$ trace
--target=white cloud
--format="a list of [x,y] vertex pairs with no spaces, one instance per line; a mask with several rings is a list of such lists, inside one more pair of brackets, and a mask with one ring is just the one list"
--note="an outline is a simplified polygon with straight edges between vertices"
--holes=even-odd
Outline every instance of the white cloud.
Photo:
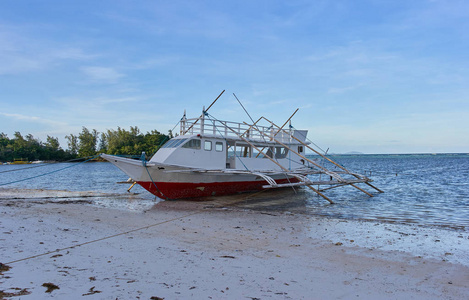
[[117,98],[101,99],[96,100],[98,101],[102,104],[121,103],[130,102],[136,102],[140,100],[139,98],[135,97],[124,97],[120,98]]
[[0,26],[0,75],[15,74],[25,72],[32,70],[39,69],[41,65],[35,58],[27,53],[22,46],[23,43],[18,35],[12,33],[7,30],[6,31],[4,26]]
[[66,123],[54,120],[42,118],[34,116],[24,115],[20,114],[2,113],[0,113],[0,115],[17,120],[22,121],[37,123],[39,123],[54,126],[62,126],[66,125]]
[[157,67],[170,65],[178,62],[182,59],[178,56],[174,55],[170,54],[172,55],[161,55],[157,57],[147,59],[143,61],[129,64],[126,68],[129,69],[140,70],[151,69]]
[[88,61],[99,57],[99,55],[87,53],[85,50],[75,46],[65,45],[61,42],[47,39],[29,32],[30,30],[17,26],[8,26],[4,24],[0,24],[0,75],[12,74],[16,75],[33,71],[41,71],[53,68],[60,64],[69,61]]
[[117,82],[120,78],[124,77],[125,75],[119,72],[112,68],[106,67],[97,67],[90,66],[86,67],[82,67],[81,70],[84,74],[88,76],[92,80],[100,82],[113,83]]
[[31,71],[41,69],[41,63],[36,60],[26,57],[19,55],[14,55],[7,53],[0,53],[0,75],[5,75],[22,73]]
[[56,49],[56,50],[52,52],[52,56],[58,58],[58,59],[69,60],[81,60],[79,61],[91,60],[100,57],[100,55],[94,54],[89,54],[87,53],[82,49],[74,47],[67,47],[60,49]]
[[328,93],[333,94],[343,94],[357,89],[361,87],[363,85],[352,85],[354,86],[338,87],[332,87],[328,89]]

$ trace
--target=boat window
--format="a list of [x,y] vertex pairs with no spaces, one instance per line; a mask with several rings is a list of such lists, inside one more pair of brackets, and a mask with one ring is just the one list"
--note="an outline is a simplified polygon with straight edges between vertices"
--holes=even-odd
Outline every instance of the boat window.
[[201,148],[201,143],[200,139],[191,139],[182,146],[182,148],[199,149]]
[[174,148],[178,146],[182,143],[186,141],[188,139],[173,139],[169,141],[161,148]]
[[282,159],[280,158],[284,158],[286,157],[288,153],[288,149],[283,147],[276,147],[276,149],[275,158]]
[[212,142],[210,141],[205,141],[204,144],[204,150],[209,151],[213,150],[212,149]]
[[168,142],[164,144],[162,148],[171,148],[171,146],[177,141],[173,139],[174,140],[169,140]]
[[227,154],[228,158],[235,157],[236,157],[236,152],[234,151],[236,151],[235,147],[234,142],[229,142],[228,140],[227,145]]
[[223,143],[221,142],[216,142],[216,146],[215,149],[218,153],[219,152],[223,151]]
[[173,146],[173,147],[177,147],[187,140],[188,139],[181,139],[177,141]]
[[298,153],[302,153],[303,151],[303,146],[298,146]]
[[252,150],[252,157],[257,158],[273,158],[273,153],[274,147],[267,146],[263,146],[261,149],[261,146],[258,146],[258,150],[254,148]]

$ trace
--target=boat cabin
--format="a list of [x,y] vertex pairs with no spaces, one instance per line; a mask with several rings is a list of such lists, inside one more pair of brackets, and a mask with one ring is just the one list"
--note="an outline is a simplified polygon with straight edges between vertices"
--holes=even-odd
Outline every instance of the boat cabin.
[[223,169],[244,170],[268,170],[277,171],[282,169],[279,165],[290,170],[301,167],[306,163],[298,154],[304,156],[305,152],[304,146],[307,133],[307,130],[291,130],[287,132],[261,126],[254,126],[243,123],[220,121],[205,125],[203,117],[199,124],[184,117],[181,121],[181,135],[170,140],[151,158],[150,162],[162,163],[176,166],[217,170]]

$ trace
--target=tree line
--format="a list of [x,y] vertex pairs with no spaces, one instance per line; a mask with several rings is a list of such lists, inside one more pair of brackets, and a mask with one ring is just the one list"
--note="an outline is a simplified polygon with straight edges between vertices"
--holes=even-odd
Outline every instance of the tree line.
[[66,136],[67,146],[65,150],[61,147],[58,138],[47,135],[47,141],[43,142],[30,134],[24,136],[19,132],[15,132],[14,136],[10,139],[5,133],[0,133],[0,162],[10,162],[21,159],[31,161],[43,160],[44,161],[65,161],[78,158],[93,156],[99,153],[104,153],[118,155],[140,155],[144,151],[147,155],[151,155],[168,140],[172,135],[170,131],[168,136],[155,130],[143,134],[136,125],[128,130],[118,127],[117,130],[111,129],[101,133],[94,129],[90,130],[86,127],[82,127],[82,131],[77,135],[71,134]]

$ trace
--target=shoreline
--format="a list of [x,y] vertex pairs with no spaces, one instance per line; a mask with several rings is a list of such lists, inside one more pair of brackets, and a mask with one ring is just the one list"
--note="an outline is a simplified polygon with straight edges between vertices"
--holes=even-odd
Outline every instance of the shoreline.
[[[163,206],[167,203],[176,203],[171,209],[188,209],[202,205],[208,208],[235,209],[250,211],[265,214],[294,214],[327,219],[386,224],[438,229],[460,231],[464,232],[469,230],[469,226],[461,225],[434,223],[426,224],[407,219],[404,221],[400,219],[393,219],[377,216],[371,218],[357,217],[344,217],[336,215],[321,214],[306,210],[302,211],[287,208],[269,209],[271,205],[278,204],[279,199],[288,198],[292,196],[287,194],[283,195],[269,194],[265,196],[265,191],[253,193],[243,193],[232,195],[212,197],[206,197],[195,200],[163,200],[151,195],[141,187],[137,186],[140,190],[135,193],[111,193],[103,191],[94,191],[43,189],[32,189],[15,187],[13,188],[4,188],[0,187],[0,205],[2,205],[2,201],[10,201],[15,200],[48,203],[54,203],[69,204],[74,203],[89,204],[94,206],[125,211],[129,210],[143,212],[150,210],[156,205]],[[243,205],[260,195],[260,199],[259,203]],[[126,201],[134,205],[121,205]],[[109,205],[114,199],[116,204]],[[318,204],[321,205],[322,199],[319,199]],[[267,207],[262,203],[268,203]],[[117,204],[118,200],[122,203]]]
[[[32,294],[22,295],[21,299],[77,298],[84,296],[96,299],[125,299],[158,297],[168,299],[312,299],[347,299],[352,298],[379,299],[411,298],[416,299],[462,299],[469,295],[469,262],[466,254],[469,247],[468,232],[365,221],[345,220],[295,214],[251,211],[234,208],[215,208],[207,202],[160,202],[144,212],[119,210],[83,204],[47,201],[0,200],[0,262],[12,268],[0,275],[0,290],[10,293],[24,289]],[[60,288],[47,294],[43,283],[52,283]],[[9,264],[7,263],[56,250],[63,250]]]

